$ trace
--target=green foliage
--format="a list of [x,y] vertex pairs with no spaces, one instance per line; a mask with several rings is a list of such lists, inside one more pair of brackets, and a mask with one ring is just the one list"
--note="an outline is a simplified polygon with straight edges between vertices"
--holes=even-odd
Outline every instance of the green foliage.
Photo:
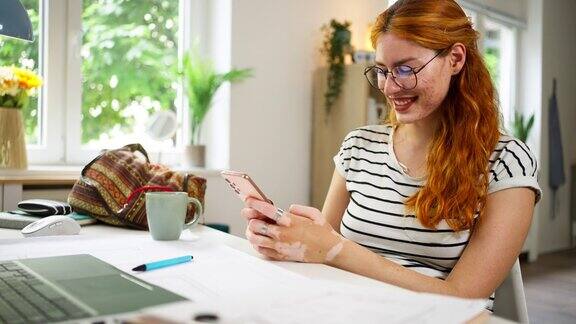
[[225,82],[238,82],[252,76],[252,69],[234,69],[225,73],[218,73],[215,69],[212,61],[201,57],[195,48],[184,57],[182,73],[184,77],[184,82],[190,113],[191,139],[191,144],[199,144],[201,127],[205,117],[211,106],[213,97],[221,85]]
[[341,88],[345,78],[345,71],[344,67],[345,59],[345,55],[352,52],[351,40],[350,23],[346,21],[342,23],[332,19],[329,26],[327,25],[322,26],[322,30],[324,34],[323,48],[321,49],[321,53],[326,56],[326,60],[329,66],[327,81],[328,85],[325,95],[325,108],[328,114],[331,108],[338,98],[340,94]]
[[178,1],[150,0],[145,2],[133,0],[101,0],[97,1],[83,1],[83,11],[82,18],[84,30],[82,52],[83,61],[82,66],[82,143],[87,143],[109,132],[115,127],[119,127],[126,132],[131,132],[135,122],[133,115],[127,113],[130,106],[152,113],[157,109],[175,110],[176,88],[172,85],[179,79],[175,68],[178,62],[177,49]]
[[484,53],[483,57],[486,65],[489,71],[492,81],[495,84],[496,88],[499,84],[500,75],[499,74],[499,69],[500,53],[499,49],[493,48],[487,48]]
[[20,91],[16,96],[12,96],[5,94],[7,95],[0,96],[0,107],[26,109],[29,105],[29,97],[26,91]]
[[515,111],[514,119],[512,122],[512,131],[514,136],[519,139],[523,142],[526,142],[534,122],[534,114],[531,114],[529,118],[525,121],[523,115],[517,111]]

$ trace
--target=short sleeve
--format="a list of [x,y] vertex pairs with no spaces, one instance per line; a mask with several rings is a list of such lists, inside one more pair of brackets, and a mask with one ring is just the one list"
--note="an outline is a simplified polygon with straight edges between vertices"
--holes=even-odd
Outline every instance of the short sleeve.
[[541,190],[537,181],[538,173],[538,164],[534,155],[524,143],[514,138],[509,137],[505,137],[500,140],[496,149],[491,159],[491,165],[489,177],[488,194],[509,188],[524,187],[532,189],[536,195],[536,203],[541,199]]
[[354,145],[355,133],[358,131],[352,131],[345,137],[341,145],[340,149],[333,159],[334,160],[335,168],[342,177],[347,178],[347,175],[350,164],[351,156],[351,152]]

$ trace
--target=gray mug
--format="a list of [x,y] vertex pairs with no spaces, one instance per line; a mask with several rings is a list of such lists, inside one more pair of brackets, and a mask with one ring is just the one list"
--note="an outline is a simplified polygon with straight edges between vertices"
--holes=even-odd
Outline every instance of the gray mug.
[[[198,199],[191,197],[185,192],[147,192],[145,196],[146,198],[146,212],[149,229],[154,240],[178,240],[183,230],[188,229],[192,226],[197,223],[203,212],[202,205]],[[185,223],[187,208],[189,203],[194,203],[196,212],[191,222]]]

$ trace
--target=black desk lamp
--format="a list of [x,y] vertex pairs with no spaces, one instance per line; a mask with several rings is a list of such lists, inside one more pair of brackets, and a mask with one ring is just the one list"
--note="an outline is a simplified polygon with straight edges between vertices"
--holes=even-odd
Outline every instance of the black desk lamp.
[[27,12],[19,0],[1,0],[0,17],[0,35],[3,35],[28,41],[33,41],[32,25]]

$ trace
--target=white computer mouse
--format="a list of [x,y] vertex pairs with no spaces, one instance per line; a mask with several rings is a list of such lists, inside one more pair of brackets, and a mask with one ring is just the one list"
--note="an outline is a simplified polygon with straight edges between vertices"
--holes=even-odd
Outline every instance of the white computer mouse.
[[46,236],[57,235],[74,235],[80,233],[80,225],[73,219],[67,216],[56,215],[52,216],[45,217],[28,225],[21,230],[23,236],[28,237]]

